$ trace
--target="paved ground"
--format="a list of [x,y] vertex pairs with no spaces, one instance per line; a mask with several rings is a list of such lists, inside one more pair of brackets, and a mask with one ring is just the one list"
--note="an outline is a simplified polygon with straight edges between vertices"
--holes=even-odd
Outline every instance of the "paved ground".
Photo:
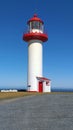
[[15,99],[4,101],[0,101],[0,130],[73,130],[73,94],[48,94],[46,95],[40,95],[36,96],[24,97],[19,99]]

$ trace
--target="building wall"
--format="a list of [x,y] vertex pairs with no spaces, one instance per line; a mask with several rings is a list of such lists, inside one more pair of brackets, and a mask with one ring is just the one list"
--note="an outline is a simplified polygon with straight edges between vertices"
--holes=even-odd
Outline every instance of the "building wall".
[[51,92],[51,85],[50,82],[47,86],[46,83],[46,82],[47,81],[43,82],[43,92]]
[[28,87],[30,84],[30,89],[29,87],[30,90],[28,91],[38,91],[38,82],[36,77],[38,76],[42,77],[42,59],[43,61],[42,52],[42,42],[39,40],[32,40],[29,42],[28,49]]

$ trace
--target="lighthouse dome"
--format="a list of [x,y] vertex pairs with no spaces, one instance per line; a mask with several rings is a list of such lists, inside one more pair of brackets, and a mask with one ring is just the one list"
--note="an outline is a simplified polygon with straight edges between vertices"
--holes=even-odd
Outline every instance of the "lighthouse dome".
[[43,26],[44,23],[40,18],[39,19],[35,13],[34,16],[30,19],[29,20],[27,23],[28,24],[28,28],[27,32],[23,35],[23,40],[27,42],[31,40],[42,40],[40,41],[44,42],[48,40],[48,38],[47,34],[44,33],[44,24]]
[[27,23],[28,25],[30,22],[37,21],[41,23],[44,24],[44,22],[39,18],[38,18],[37,14],[33,14],[35,15],[30,19],[29,20]]

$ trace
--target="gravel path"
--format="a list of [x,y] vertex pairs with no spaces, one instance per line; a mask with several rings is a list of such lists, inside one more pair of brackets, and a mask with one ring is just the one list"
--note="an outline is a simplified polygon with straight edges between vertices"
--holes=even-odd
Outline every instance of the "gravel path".
[[24,97],[16,99],[8,100],[4,101],[0,101],[0,130],[73,130],[73,94],[43,94],[45,95],[40,95]]

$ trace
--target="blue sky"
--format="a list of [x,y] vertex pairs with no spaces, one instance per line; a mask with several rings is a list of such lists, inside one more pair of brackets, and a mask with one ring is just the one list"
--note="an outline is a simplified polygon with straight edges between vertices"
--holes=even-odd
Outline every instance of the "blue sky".
[[52,81],[52,88],[61,88],[65,87],[69,88],[73,88],[73,1],[71,0],[36,0],[38,1],[32,0],[0,0],[0,87],[17,87],[26,86],[27,82],[27,43],[26,43],[22,40],[23,32],[26,32],[27,25],[26,24],[28,19],[32,17],[34,13],[37,13],[40,18],[44,21],[45,30],[48,34],[49,36],[49,40],[43,45],[44,53],[43,59],[44,63],[44,67],[43,70],[44,76],[51,79]]

